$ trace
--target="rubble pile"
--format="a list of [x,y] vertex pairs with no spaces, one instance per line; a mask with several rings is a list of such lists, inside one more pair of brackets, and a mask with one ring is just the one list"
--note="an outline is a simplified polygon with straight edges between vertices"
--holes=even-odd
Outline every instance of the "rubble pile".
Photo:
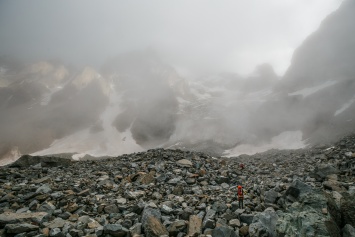
[[[233,236],[355,236],[355,136],[348,136],[331,147],[318,147],[306,149],[279,151],[273,150],[251,156],[245,155],[231,158],[215,157],[199,152],[176,150],[154,149],[143,152],[104,159],[75,161],[54,156],[40,157],[24,156],[12,164],[0,168],[0,222],[1,236],[52,236],[56,237],[97,236],[148,236],[211,236],[216,237]],[[242,185],[246,193],[244,197],[244,207],[239,209],[236,185]]]

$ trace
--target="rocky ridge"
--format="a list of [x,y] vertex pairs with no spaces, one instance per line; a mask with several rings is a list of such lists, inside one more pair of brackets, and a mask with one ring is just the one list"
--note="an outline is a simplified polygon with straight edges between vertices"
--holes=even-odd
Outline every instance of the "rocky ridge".
[[[1,236],[74,236],[205,236],[355,236],[355,136],[350,136],[341,140],[332,147],[315,147],[310,149],[290,150],[285,151],[273,150],[251,156],[244,155],[232,158],[214,157],[198,152],[158,149],[100,160],[90,160],[74,161],[57,157],[36,157],[24,156],[13,164],[0,168],[0,220]],[[243,209],[238,208],[236,196],[236,185],[243,185],[246,192]],[[245,164],[243,170],[239,164]]]

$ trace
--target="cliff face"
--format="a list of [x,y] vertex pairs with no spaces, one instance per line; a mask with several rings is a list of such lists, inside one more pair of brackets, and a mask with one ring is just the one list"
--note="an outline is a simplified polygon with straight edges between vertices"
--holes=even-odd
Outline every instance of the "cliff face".
[[324,20],[317,31],[310,35],[294,53],[291,65],[287,72],[274,89],[276,96],[261,107],[256,114],[265,114],[266,125],[262,124],[255,132],[258,133],[267,126],[268,132],[267,136],[271,136],[285,130],[301,130],[304,138],[310,143],[328,142],[334,140],[355,129],[353,118],[355,113],[355,98],[354,94],[355,88],[355,27],[353,23],[355,19],[354,11],[355,7],[355,1],[344,1],[340,8]]
[[339,9],[330,15],[323,21],[318,30],[309,36],[295,52],[293,56],[291,65],[284,77],[284,84],[289,91],[301,89],[307,87],[311,87],[329,80],[341,81],[346,80],[353,79],[355,74],[355,36],[354,29],[355,15],[353,14],[355,9],[355,1],[348,0],[343,2]]

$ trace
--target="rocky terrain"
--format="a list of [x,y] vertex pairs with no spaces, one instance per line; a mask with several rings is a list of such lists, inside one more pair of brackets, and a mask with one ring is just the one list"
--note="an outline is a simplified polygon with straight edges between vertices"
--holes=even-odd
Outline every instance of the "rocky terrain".
[[[251,156],[245,155],[230,158],[214,157],[203,153],[177,150],[154,149],[143,152],[97,160],[87,160],[75,161],[65,158],[65,154],[54,156],[24,156],[14,163],[0,168],[0,220],[1,236],[119,236],[211,236],[215,237],[240,236],[355,236],[355,136],[349,136],[330,147],[320,146],[309,149],[289,150],[282,151],[273,150]],[[243,209],[239,208],[236,196],[236,185],[242,185],[246,192]]]

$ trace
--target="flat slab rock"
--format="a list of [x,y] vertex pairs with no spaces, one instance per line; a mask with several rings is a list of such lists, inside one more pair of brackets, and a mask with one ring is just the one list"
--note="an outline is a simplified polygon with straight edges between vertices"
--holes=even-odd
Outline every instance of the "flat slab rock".
[[49,214],[45,212],[24,213],[14,213],[6,212],[1,214],[0,215],[0,227],[2,227],[6,225],[7,224],[12,224],[26,222],[42,223],[43,222],[49,217]]

